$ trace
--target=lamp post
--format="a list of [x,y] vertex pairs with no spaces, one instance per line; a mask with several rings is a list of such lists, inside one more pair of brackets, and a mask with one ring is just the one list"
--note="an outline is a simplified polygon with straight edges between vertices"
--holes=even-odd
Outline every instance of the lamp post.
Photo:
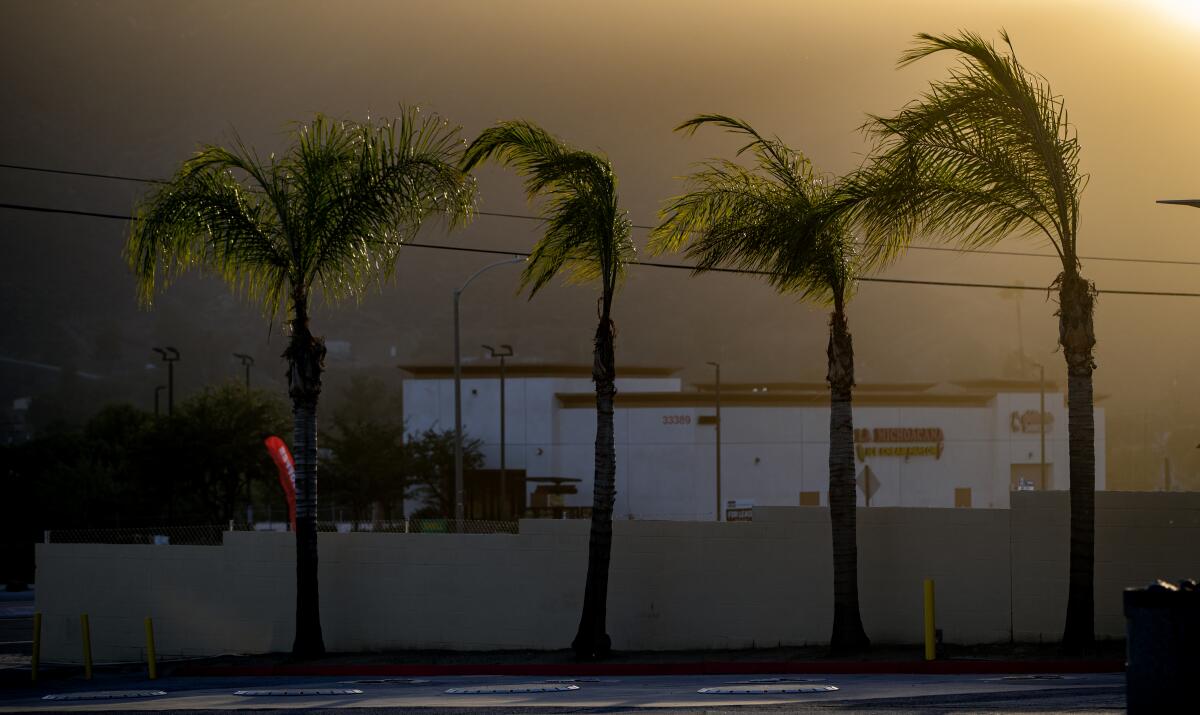
[[180,359],[180,354],[178,350],[170,346],[162,348],[152,348],[153,351],[159,353],[163,361],[168,364],[167,407],[167,412],[168,416],[173,415],[173,383],[174,363]]
[[512,346],[507,344],[501,344],[499,351],[488,345],[481,346],[489,351],[491,358],[499,358],[500,363],[499,372],[500,441],[500,489],[501,519],[508,515],[509,507],[506,484],[506,442],[505,399],[505,358],[513,356],[514,352]]
[[234,353],[233,356],[239,359],[245,368],[245,382],[247,393],[250,389],[250,374],[251,368],[254,364],[254,358],[250,355],[238,353]]
[[162,390],[166,389],[166,385],[157,385],[154,390],[154,414],[157,419],[160,415],[160,394]]
[[474,279],[492,268],[526,261],[524,257],[514,257],[509,259],[484,266],[469,277],[463,285],[453,293],[454,370],[455,443],[455,510],[456,530],[461,527],[464,515],[463,472],[463,446],[461,392],[460,316],[460,303],[461,295]]
[[[1200,208],[1200,199],[1167,199],[1165,200],[1157,200],[1155,203],[1171,205],[1182,205]],[[1166,466],[1166,471],[1165,475],[1169,485],[1169,460]],[[1197,445],[1197,449],[1200,449],[1200,445]]]
[[715,443],[716,447],[715,462],[715,473],[716,521],[721,522],[721,405],[720,400],[721,394],[720,363],[710,361],[705,364],[715,367]]
[[1039,383],[1040,399],[1039,420],[1040,442],[1040,476],[1041,488],[1048,491],[1049,487],[1046,482],[1046,452],[1045,429],[1046,425],[1045,396],[1044,365],[1040,363],[1034,362],[1039,371]]

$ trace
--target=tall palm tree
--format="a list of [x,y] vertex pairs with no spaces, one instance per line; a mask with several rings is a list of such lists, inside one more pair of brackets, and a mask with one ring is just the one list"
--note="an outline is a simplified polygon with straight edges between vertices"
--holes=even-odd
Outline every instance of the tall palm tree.
[[328,300],[353,296],[390,273],[403,241],[413,235],[431,212],[445,212],[451,226],[470,218],[474,197],[474,181],[457,169],[462,147],[458,131],[436,116],[422,116],[417,109],[404,109],[396,120],[358,124],[317,116],[311,123],[295,125],[289,151],[263,159],[239,140],[231,148],[205,146],[183,164],[173,178],[138,204],[124,253],[138,280],[141,300],[150,305],[155,291],[185,269],[202,268],[219,274],[236,290],[258,302],[272,319],[288,309],[289,342],[285,352],[294,422],[294,448],[297,488],[297,591],[294,654],[306,656],[324,652],[319,610],[317,572],[317,409],[325,351],[323,340],[311,334],[309,306],[317,288]]
[[484,131],[466,150],[462,167],[467,171],[491,157],[524,177],[528,199],[545,198],[542,209],[545,231],[530,255],[520,283],[532,296],[564,270],[574,282],[600,281],[601,292],[597,309],[599,321],[594,336],[592,373],[596,394],[597,423],[593,496],[588,565],[582,614],[572,647],[579,658],[593,659],[605,656],[612,648],[606,625],[606,605],[612,538],[612,515],[615,497],[615,455],[613,421],[615,392],[614,325],[611,316],[613,297],[628,262],[635,258],[628,219],[618,206],[617,183],[609,159],[599,154],[573,148],[530,121],[506,121]]
[[852,396],[854,381],[853,348],[845,311],[857,274],[866,267],[857,251],[845,218],[845,205],[837,184],[818,175],[807,157],[774,138],[767,139],[745,122],[725,115],[700,115],[676,128],[689,134],[708,123],[750,139],[736,154],[752,153],[754,170],[728,160],[712,160],[687,178],[688,192],[669,200],[662,213],[663,221],[652,233],[651,246],[657,252],[686,248],[686,255],[695,261],[697,274],[723,265],[761,272],[777,291],[833,306],[827,354],[831,405],[828,490],[834,555],[834,620],[830,648],[838,654],[859,651],[870,647],[859,613],[856,529],[856,506]]
[[919,34],[913,47],[901,56],[900,67],[946,50],[959,58],[948,79],[932,82],[929,90],[891,117],[873,117],[865,127],[876,143],[873,166],[859,175],[854,191],[867,239],[883,253],[901,251],[916,232],[928,232],[951,238],[966,247],[990,246],[1009,234],[1035,235],[1048,241],[1061,259],[1062,269],[1053,285],[1059,293],[1059,339],[1067,365],[1068,385],[1071,528],[1069,596],[1063,641],[1070,648],[1084,647],[1093,641],[1094,501],[1095,467],[1093,407],[1094,285],[1083,277],[1077,249],[1079,200],[1087,178],[1078,167],[1079,144],[1061,97],[1053,93],[1047,81],[1022,66],[1007,33],[1000,33],[1007,52],[972,32],[953,35]]

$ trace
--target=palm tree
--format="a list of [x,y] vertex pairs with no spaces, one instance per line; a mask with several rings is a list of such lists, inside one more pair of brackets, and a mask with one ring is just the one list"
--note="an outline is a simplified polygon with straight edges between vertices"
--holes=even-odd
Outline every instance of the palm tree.
[[525,177],[525,189],[530,200],[543,196],[544,235],[534,247],[520,281],[531,297],[563,270],[576,282],[600,281],[601,292],[597,310],[599,319],[594,338],[592,374],[596,392],[597,419],[593,496],[588,565],[582,615],[572,647],[579,658],[593,659],[605,656],[612,648],[606,628],[606,603],[612,539],[612,515],[615,496],[615,454],[613,424],[615,391],[614,326],[611,316],[613,297],[627,263],[635,257],[630,235],[630,223],[618,206],[615,175],[606,156],[573,148],[528,121],[506,121],[486,130],[467,148],[462,166],[467,171],[491,157]]
[[669,200],[662,213],[663,221],[652,233],[652,248],[657,252],[685,248],[698,273],[725,265],[763,273],[767,281],[780,292],[833,306],[827,354],[831,405],[829,467],[829,496],[834,558],[834,620],[830,649],[838,653],[861,651],[870,646],[859,613],[856,529],[856,504],[852,404],[854,380],[853,346],[844,308],[860,271],[866,267],[850,234],[838,185],[819,176],[808,159],[776,138],[766,139],[746,122],[723,115],[700,115],[676,128],[689,134],[708,123],[750,139],[736,154],[752,153],[756,171],[729,160],[711,160],[688,178],[688,192]]
[[990,246],[1009,234],[1037,235],[1047,240],[1061,259],[1062,269],[1054,283],[1059,295],[1059,340],[1067,364],[1071,524],[1069,596],[1063,642],[1074,650],[1093,641],[1094,506],[1095,468],[1093,409],[1094,285],[1082,276],[1077,244],[1079,199],[1087,178],[1078,168],[1079,145],[1061,97],[1054,94],[1046,80],[1020,64],[1007,33],[1001,33],[1007,53],[976,34],[964,32],[945,36],[921,34],[899,63],[902,67],[944,50],[956,54],[960,60],[947,79],[932,83],[928,91],[891,117],[873,117],[865,127],[876,143],[873,165],[859,176],[853,191],[867,239],[883,253],[900,252],[916,232],[929,232],[952,238],[965,247]]
[[294,420],[294,451],[297,476],[297,584],[295,654],[305,656],[324,652],[319,610],[317,572],[317,410],[325,348],[309,327],[310,303],[317,288],[330,300],[355,295],[391,271],[403,241],[416,233],[424,218],[433,212],[446,212],[451,226],[470,218],[474,197],[474,181],[456,168],[462,146],[455,128],[435,116],[421,116],[418,109],[404,109],[396,120],[361,124],[337,121],[318,115],[311,123],[296,125],[288,153],[263,159],[238,140],[231,149],[206,145],[183,164],[173,178],[138,204],[124,253],[138,280],[141,300],[148,306],[158,288],[186,269],[203,268],[221,275],[233,288],[259,303],[271,318],[289,308],[288,381]]

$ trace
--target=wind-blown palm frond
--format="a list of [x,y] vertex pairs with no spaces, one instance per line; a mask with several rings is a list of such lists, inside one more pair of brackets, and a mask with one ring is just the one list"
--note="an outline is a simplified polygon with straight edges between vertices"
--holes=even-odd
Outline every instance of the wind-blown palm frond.
[[1007,54],[973,32],[947,36],[919,35],[915,46],[901,57],[901,67],[943,50],[962,55],[948,79],[932,83],[929,90],[892,117],[873,116],[864,128],[876,143],[873,163],[847,181],[847,193],[855,198],[855,212],[873,249],[887,259],[895,257],[916,233],[934,232],[973,248],[988,245],[1011,233],[1044,235],[1067,264],[1075,264],[1079,198],[1087,177],[1078,171],[1079,145],[1061,97],[1054,94],[1046,80],[1021,66],[1008,35],[1002,32]]
[[676,128],[690,134],[706,123],[751,137],[752,141],[738,150],[738,155],[751,151],[755,159],[754,170],[728,160],[709,160],[686,178],[686,192],[669,200],[661,212],[662,222],[651,234],[651,251],[658,253],[683,249],[701,272],[723,266],[767,272],[769,282],[779,291],[828,302],[842,299],[852,286],[852,277],[858,268],[856,250],[834,198],[834,184],[816,173],[807,157],[776,139],[766,139],[746,122],[723,115],[700,115]]
[[572,148],[531,122],[518,120],[501,123],[482,132],[465,152],[462,168],[468,171],[487,159],[493,158],[522,175],[528,199],[544,198],[541,210],[546,232],[534,247],[522,276],[522,286],[529,289],[531,297],[561,271],[565,271],[570,281],[600,280],[606,299],[610,298],[628,263],[634,259],[635,251],[630,236],[630,222],[619,208],[615,174],[609,161],[602,155]]
[[187,268],[202,266],[213,269],[273,313],[280,310],[289,290],[319,285],[324,295],[335,299],[358,294],[369,281],[389,276],[400,248],[431,213],[446,213],[451,227],[471,217],[474,198],[474,180],[456,169],[462,147],[457,131],[436,116],[422,117],[417,109],[407,109],[395,120],[364,124],[337,121],[318,115],[313,122],[295,127],[295,143],[287,154],[263,160],[238,141],[232,149],[208,146],[186,161],[174,178],[138,206],[126,248],[126,257],[138,278],[141,298],[149,303],[156,288]]

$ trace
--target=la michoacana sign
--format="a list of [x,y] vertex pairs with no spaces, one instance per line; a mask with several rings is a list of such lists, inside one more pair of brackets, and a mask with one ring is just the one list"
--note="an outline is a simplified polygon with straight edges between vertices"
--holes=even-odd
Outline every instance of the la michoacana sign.
[[907,459],[911,457],[932,457],[939,460],[944,448],[944,433],[941,427],[889,427],[885,428],[855,428],[855,451],[857,459],[861,462],[870,457],[901,457]]

